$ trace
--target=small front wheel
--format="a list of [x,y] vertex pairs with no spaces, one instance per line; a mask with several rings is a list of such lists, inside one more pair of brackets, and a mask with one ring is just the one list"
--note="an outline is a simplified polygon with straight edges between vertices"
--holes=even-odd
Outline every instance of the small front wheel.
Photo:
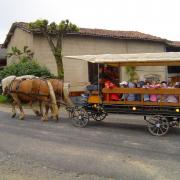
[[80,109],[75,109],[73,113],[72,114],[72,118],[71,116],[73,124],[73,125],[77,127],[86,127],[89,121],[89,116],[88,112],[84,109],[82,108],[78,108]]
[[103,108],[102,106],[97,106],[91,113],[91,117],[96,121],[101,121],[105,119],[107,115],[107,113]]
[[169,130],[169,122],[167,118],[161,115],[153,115],[155,116],[151,116],[149,119],[148,121],[147,119],[148,125],[148,129],[151,134],[155,136],[162,136],[166,134]]

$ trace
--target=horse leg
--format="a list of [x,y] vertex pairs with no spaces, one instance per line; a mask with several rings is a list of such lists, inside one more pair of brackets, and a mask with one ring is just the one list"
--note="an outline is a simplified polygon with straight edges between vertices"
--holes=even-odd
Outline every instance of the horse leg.
[[43,105],[41,101],[39,101],[39,106],[40,110],[39,115],[42,116],[43,114]]
[[10,117],[14,118],[16,115],[16,111],[15,107],[16,103],[14,100],[12,103],[12,116]]
[[17,95],[18,94],[13,94],[12,96],[15,102],[19,108],[20,112],[19,119],[22,120],[23,120],[25,115],[24,116],[24,112],[20,101]]
[[58,121],[60,116],[60,110],[59,112],[60,108],[60,102],[58,102],[57,105],[59,113],[59,116],[56,116],[56,120]]
[[[41,104],[42,117],[41,120],[44,121],[48,121],[48,114],[49,106],[47,104],[45,105],[42,103]],[[44,114],[43,112],[43,106],[45,106],[45,112]]]
[[31,100],[30,105],[33,111],[36,116],[41,116],[42,114],[41,108],[41,104],[42,103],[38,102],[39,103],[40,111],[33,107],[33,102]]

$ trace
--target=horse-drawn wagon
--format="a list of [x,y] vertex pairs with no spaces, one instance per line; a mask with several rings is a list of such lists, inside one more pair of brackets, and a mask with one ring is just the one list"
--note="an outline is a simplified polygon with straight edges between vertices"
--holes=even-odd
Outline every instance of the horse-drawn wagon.
[[[75,126],[84,127],[88,124],[90,117],[97,121],[101,121],[105,119],[108,113],[131,114],[136,115],[143,115],[146,122],[147,120],[147,125],[149,132],[153,135],[160,136],[165,135],[168,131],[170,127],[178,126],[180,121],[180,88],[157,88],[153,89],[149,88],[124,88],[120,87],[108,88],[102,88],[102,90],[99,85],[97,91],[91,91],[88,97],[80,107],[79,106],[74,109],[71,114],[72,119]],[[180,53],[147,53],[143,54],[115,54],[95,55],[73,56],[67,56],[67,58],[86,61],[86,62],[97,63],[98,67],[102,64],[107,64],[113,66],[165,66],[180,66]],[[136,94],[139,96],[139,100],[128,101],[127,99],[111,100],[110,96],[113,94],[121,95],[126,94]],[[147,101],[144,100],[144,96],[148,94],[149,95],[157,95],[159,98],[159,100],[155,102]],[[163,101],[164,96],[170,96],[172,95],[177,98],[177,102],[169,102]]]

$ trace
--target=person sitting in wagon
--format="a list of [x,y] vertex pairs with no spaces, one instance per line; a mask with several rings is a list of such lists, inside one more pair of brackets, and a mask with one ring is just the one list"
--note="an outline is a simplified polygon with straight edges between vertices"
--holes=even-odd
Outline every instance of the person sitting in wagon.
[[[160,85],[160,84],[155,81],[152,81],[151,85],[148,87],[154,89],[162,87]],[[151,94],[150,97],[150,101],[153,102],[157,102],[158,100],[158,96],[154,94]]]
[[[134,101],[135,99],[135,94],[123,94],[121,98],[121,100]],[[135,88],[136,87],[134,83],[132,82],[128,82],[124,81],[120,83],[120,86],[126,88]]]
[[[119,82],[120,87],[123,88],[127,88],[128,86],[128,82],[124,81],[123,80],[120,84]],[[128,94],[121,94],[121,100],[123,100],[123,101],[127,99]]]
[[[146,102],[150,101],[150,95],[148,94],[144,94],[143,96],[144,98],[145,103]],[[143,88],[147,89],[150,88],[150,83],[151,82],[147,81],[146,80],[145,85],[144,84],[142,88]]]
[[[173,103],[177,103],[178,101],[178,97],[172,94],[168,95],[167,96],[167,102]],[[174,87],[172,83],[169,83],[167,88],[171,89],[175,88],[175,85]]]
[[[112,89],[117,87],[114,83],[108,80],[105,82],[105,88]],[[118,101],[120,99],[118,94],[114,93],[111,93],[109,97],[110,100],[114,101]],[[107,97],[104,98],[107,99]]]
[[[163,102],[167,102],[167,96],[169,95],[161,95],[161,98],[159,95],[159,101]],[[162,81],[161,84],[161,88],[168,88],[167,83],[166,81]]]

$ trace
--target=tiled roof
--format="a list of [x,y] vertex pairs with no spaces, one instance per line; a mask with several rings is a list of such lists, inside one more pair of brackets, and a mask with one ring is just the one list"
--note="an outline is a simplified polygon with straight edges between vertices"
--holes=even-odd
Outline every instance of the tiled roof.
[[111,30],[97,29],[80,28],[80,32],[78,32],[82,35],[96,36],[101,37],[106,37],[118,39],[130,39],[147,40],[156,41],[160,41],[160,42],[164,40],[159,37],[154,36],[135,31],[115,31]]
[[[77,34],[87,36],[105,37],[120,39],[134,39],[147,40],[158,41],[162,41],[165,40],[159,37],[154,36],[135,31],[117,31],[111,30],[99,29],[81,28],[80,27],[80,31],[78,33],[74,33]],[[20,22],[16,24],[16,26],[28,32],[32,32],[31,31],[28,27],[28,23]],[[37,33],[40,31],[36,30]]]
[[[71,35],[87,36],[92,37],[106,38],[119,39],[126,39],[139,40],[148,41],[159,42],[164,43],[169,45],[168,42],[172,42],[165,39],[151,35],[135,31],[118,31],[99,29],[94,29],[84,28],[80,28],[80,31],[76,33],[71,33]],[[7,47],[8,44],[16,28],[17,27],[29,33],[40,33],[40,31],[38,29],[33,31],[28,28],[28,23],[20,22],[16,23],[13,23],[5,41],[3,45],[3,47]]]

